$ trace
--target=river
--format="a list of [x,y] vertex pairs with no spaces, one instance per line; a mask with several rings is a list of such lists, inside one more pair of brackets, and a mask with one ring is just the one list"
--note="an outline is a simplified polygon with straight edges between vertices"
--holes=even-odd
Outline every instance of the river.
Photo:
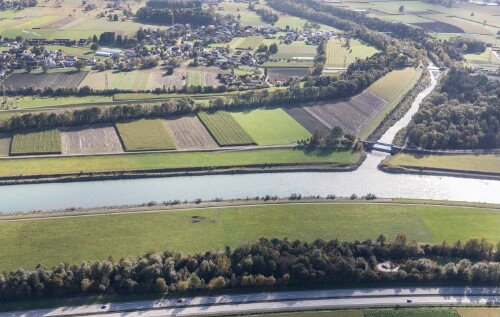
[[[43,211],[76,207],[88,208],[92,207],[139,204],[151,201],[184,200],[224,198],[231,199],[269,195],[288,196],[294,193],[325,196],[329,194],[340,196],[349,196],[353,194],[360,196],[370,193],[386,198],[407,198],[451,200],[477,202],[500,203],[500,181],[465,178],[384,173],[376,167],[387,154],[375,152],[370,154],[358,170],[351,172],[313,172],[267,173],[224,175],[192,176],[101,181],[0,186],[0,211],[6,213],[39,210]],[[436,86],[436,79],[432,74],[434,70],[431,74],[431,85],[418,95],[407,114],[380,138],[381,142],[391,143],[397,131],[408,124],[412,116],[418,109],[420,103]]]

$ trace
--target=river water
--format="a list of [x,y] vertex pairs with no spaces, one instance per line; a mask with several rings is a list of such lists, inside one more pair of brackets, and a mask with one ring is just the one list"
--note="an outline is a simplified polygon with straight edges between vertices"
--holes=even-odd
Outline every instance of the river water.
[[[22,211],[62,209],[76,207],[93,207],[138,204],[151,201],[159,202],[176,199],[183,200],[193,200],[199,198],[204,200],[218,198],[231,199],[269,195],[288,196],[294,193],[325,196],[332,193],[338,196],[363,195],[371,193],[383,198],[407,198],[452,200],[477,202],[500,203],[500,181],[453,177],[448,177],[385,173],[377,169],[377,165],[387,154],[376,152],[370,154],[358,170],[351,172],[312,172],[266,173],[226,175],[191,176],[83,182],[0,186],[0,211],[6,213]],[[397,131],[406,126],[422,100],[436,86],[436,79],[432,76],[432,83],[428,88],[418,95],[408,113],[381,137],[380,142],[391,143]]]

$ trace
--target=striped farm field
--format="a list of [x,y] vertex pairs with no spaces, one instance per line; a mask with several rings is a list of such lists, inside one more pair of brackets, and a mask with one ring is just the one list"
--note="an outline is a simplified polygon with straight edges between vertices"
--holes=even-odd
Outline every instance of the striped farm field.
[[166,127],[165,122],[161,119],[157,119],[151,120],[144,119],[123,123],[116,123],[116,127],[119,133],[119,135],[124,145],[126,151],[136,151],[159,150],[166,150],[175,149],[175,144],[171,136]]
[[198,116],[202,122],[220,146],[239,145],[247,145],[256,143],[253,139],[228,112],[221,111],[211,113],[203,112],[199,112]]
[[378,80],[369,87],[368,90],[382,98],[389,101],[397,97],[400,92],[408,89],[405,88],[411,87],[415,84],[418,79],[420,72],[414,68],[409,67],[407,68],[393,71],[387,74]]
[[61,143],[61,132],[57,129],[51,129],[53,130],[48,130],[33,132],[15,134],[13,137],[10,151],[11,155],[47,154],[59,154],[62,152]]
[[346,39],[333,38],[329,40],[327,47],[327,57],[325,67],[347,67],[357,59],[355,58],[364,59],[373,55],[379,51],[375,48],[364,44],[358,40],[354,39],[349,39],[350,47],[346,47]]

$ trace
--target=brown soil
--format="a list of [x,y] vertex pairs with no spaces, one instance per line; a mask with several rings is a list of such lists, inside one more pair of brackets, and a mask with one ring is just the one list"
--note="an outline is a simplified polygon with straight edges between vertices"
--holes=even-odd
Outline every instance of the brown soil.
[[20,88],[21,87],[34,87],[43,88],[47,87],[60,88],[74,88],[78,87],[85,77],[87,76],[88,72],[82,71],[79,72],[75,71],[74,72],[58,73],[39,74],[17,73],[10,75],[5,81],[5,86],[8,87]]
[[209,149],[218,147],[217,143],[213,139],[203,125],[196,116],[186,116],[173,119],[166,119],[166,125],[171,134],[178,149]]
[[84,127],[72,128],[67,128],[62,131],[62,140],[63,154],[87,154],[110,153],[120,153],[124,151],[113,124],[101,124],[99,125],[92,125]]
[[328,133],[331,129],[329,128],[310,114],[302,107],[296,107],[292,108],[283,108],[287,113],[307,130],[313,135],[317,130],[324,133]]
[[8,156],[10,152],[11,136],[7,134],[0,134],[0,157],[3,156]]
[[47,25],[42,28],[44,29],[60,29],[64,27],[66,25],[76,20],[76,18],[67,16],[69,17],[65,17],[57,21]]
[[357,133],[360,131],[373,120],[378,113],[387,105],[387,102],[376,95],[367,90],[349,99],[336,102],[328,102],[310,103],[305,105],[304,109],[329,128],[333,128],[335,126],[340,126],[344,132],[350,132]]

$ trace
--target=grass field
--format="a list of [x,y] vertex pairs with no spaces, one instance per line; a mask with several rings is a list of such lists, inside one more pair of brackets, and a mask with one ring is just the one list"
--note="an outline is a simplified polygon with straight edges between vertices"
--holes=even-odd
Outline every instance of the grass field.
[[326,204],[300,205],[287,204],[250,207],[227,207],[215,209],[174,210],[152,213],[5,222],[0,222],[0,253],[0,271],[21,267],[33,268],[44,258],[44,264],[49,266],[62,262],[77,263],[84,260],[105,259],[111,255],[116,260],[124,256],[142,254],[150,250],[175,250],[183,253],[202,252],[209,250],[223,250],[226,245],[234,246],[264,237],[270,238],[275,237],[313,241],[319,238],[328,240],[336,238],[349,241],[369,238],[374,239],[383,232],[390,240],[401,232],[406,233],[409,241],[440,243],[445,239],[450,242],[476,237],[484,237],[496,242],[500,240],[500,212],[491,210],[442,206],[359,204]]
[[49,130],[34,132],[23,133],[15,134],[13,137],[11,147],[11,155],[18,155],[41,154],[54,154],[62,152],[61,143],[61,135],[59,129],[52,129],[54,130]]
[[258,316],[263,317],[363,317],[363,311],[359,310],[338,310],[340,311],[316,312],[310,312],[288,313],[263,314],[255,315],[247,315],[250,317],[254,317]]
[[10,149],[11,139],[10,135],[0,134],[0,156],[8,156],[10,152]]
[[498,68],[500,64],[500,60],[498,56],[493,52],[491,48],[487,48],[484,53],[478,54],[468,54],[464,55],[465,58],[471,66],[475,67],[490,68],[493,70],[499,69]]
[[164,150],[175,149],[175,144],[166,127],[165,122],[161,119],[157,119],[149,120],[144,119],[140,120],[124,123],[116,123],[116,127],[126,151]]
[[236,46],[236,48],[243,49],[249,49],[253,50],[257,49],[259,45],[264,39],[262,36],[248,36]]
[[[413,68],[405,68],[407,69],[393,71],[380,79],[371,85],[368,90],[376,94],[383,99],[387,98],[388,103],[360,133],[359,136],[363,138],[367,136],[374,131],[377,127],[384,119],[398,104],[403,98],[416,84],[422,74],[422,69],[417,70]],[[394,89],[390,89],[391,85]]]
[[349,150],[329,151],[307,151],[292,149],[257,149],[253,150],[220,152],[184,152],[129,154],[100,156],[68,157],[32,158],[20,159],[0,159],[0,177],[24,175],[38,175],[71,174],[83,172],[105,172],[137,170],[164,169],[199,167],[238,166],[264,164],[327,163],[349,164],[357,162],[360,157],[359,152],[353,152]]
[[112,97],[106,96],[96,96],[74,97],[68,97],[46,98],[41,97],[37,96],[28,96],[24,97],[16,97],[15,99],[11,99],[18,107],[22,109],[39,108],[59,106],[66,106],[78,104],[86,104],[106,102],[111,102],[113,101]]
[[199,112],[198,116],[210,133],[220,146],[239,145],[255,144],[255,141],[228,112],[222,111],[218,111],[213,113]]
[[186,81],[188,86],[204,86],[202,73],[200,70],[188,70],[187,72],[187,76]]
[[284,111],[279,108],[274,109],[259,109],[243,112],[232,112],[231,114],[249,135],[260,145],[289,144],[297,141],[307,139],[312,136],[309,132]]
[[458,308],[457,310],[461,317],[479,317],[477,316],[486,317],[496,317],[500,316],[500,308]]
[[360,59],[364,59],[373,55],[379,51],[375,48],[367,45],[356,39],[350,39],[350,48],[346,47],[346,43],[345,39],[333,38],[328,42],[326,55],[327,57],[325,67],[347,67],[354,62],[356,58]]
[[414,81],[417,74],[417,70],[413,68],[409,67],[401,70],[392,71],[371,85],[368,90],[374,93],[385,100],[389,101],[396,97],[403,91],[407,89],[412,83]]
[[479,172],[500,174],[500,155],[490,154],[486,154],[476,155],[472,154],[452,155],[429,155],[397,154],[399,155],[392,156],[384,160],[384,164],[388,166],[400,166],[410,168],[422,169],[429,168],[448,170],[457,170],[471,172]]
[[291,59],[294,57],[314,57],[317,55],[316,46],[303,44],[304,43],[293,43],[288,45],[284,44],[279,44],[277,53],[270,56],[270,59]]
[[428,308],[426,309],[389,309],[375,310],[371,310],[364,312],[364,317],[461,317],[455,309],[445,308]]

